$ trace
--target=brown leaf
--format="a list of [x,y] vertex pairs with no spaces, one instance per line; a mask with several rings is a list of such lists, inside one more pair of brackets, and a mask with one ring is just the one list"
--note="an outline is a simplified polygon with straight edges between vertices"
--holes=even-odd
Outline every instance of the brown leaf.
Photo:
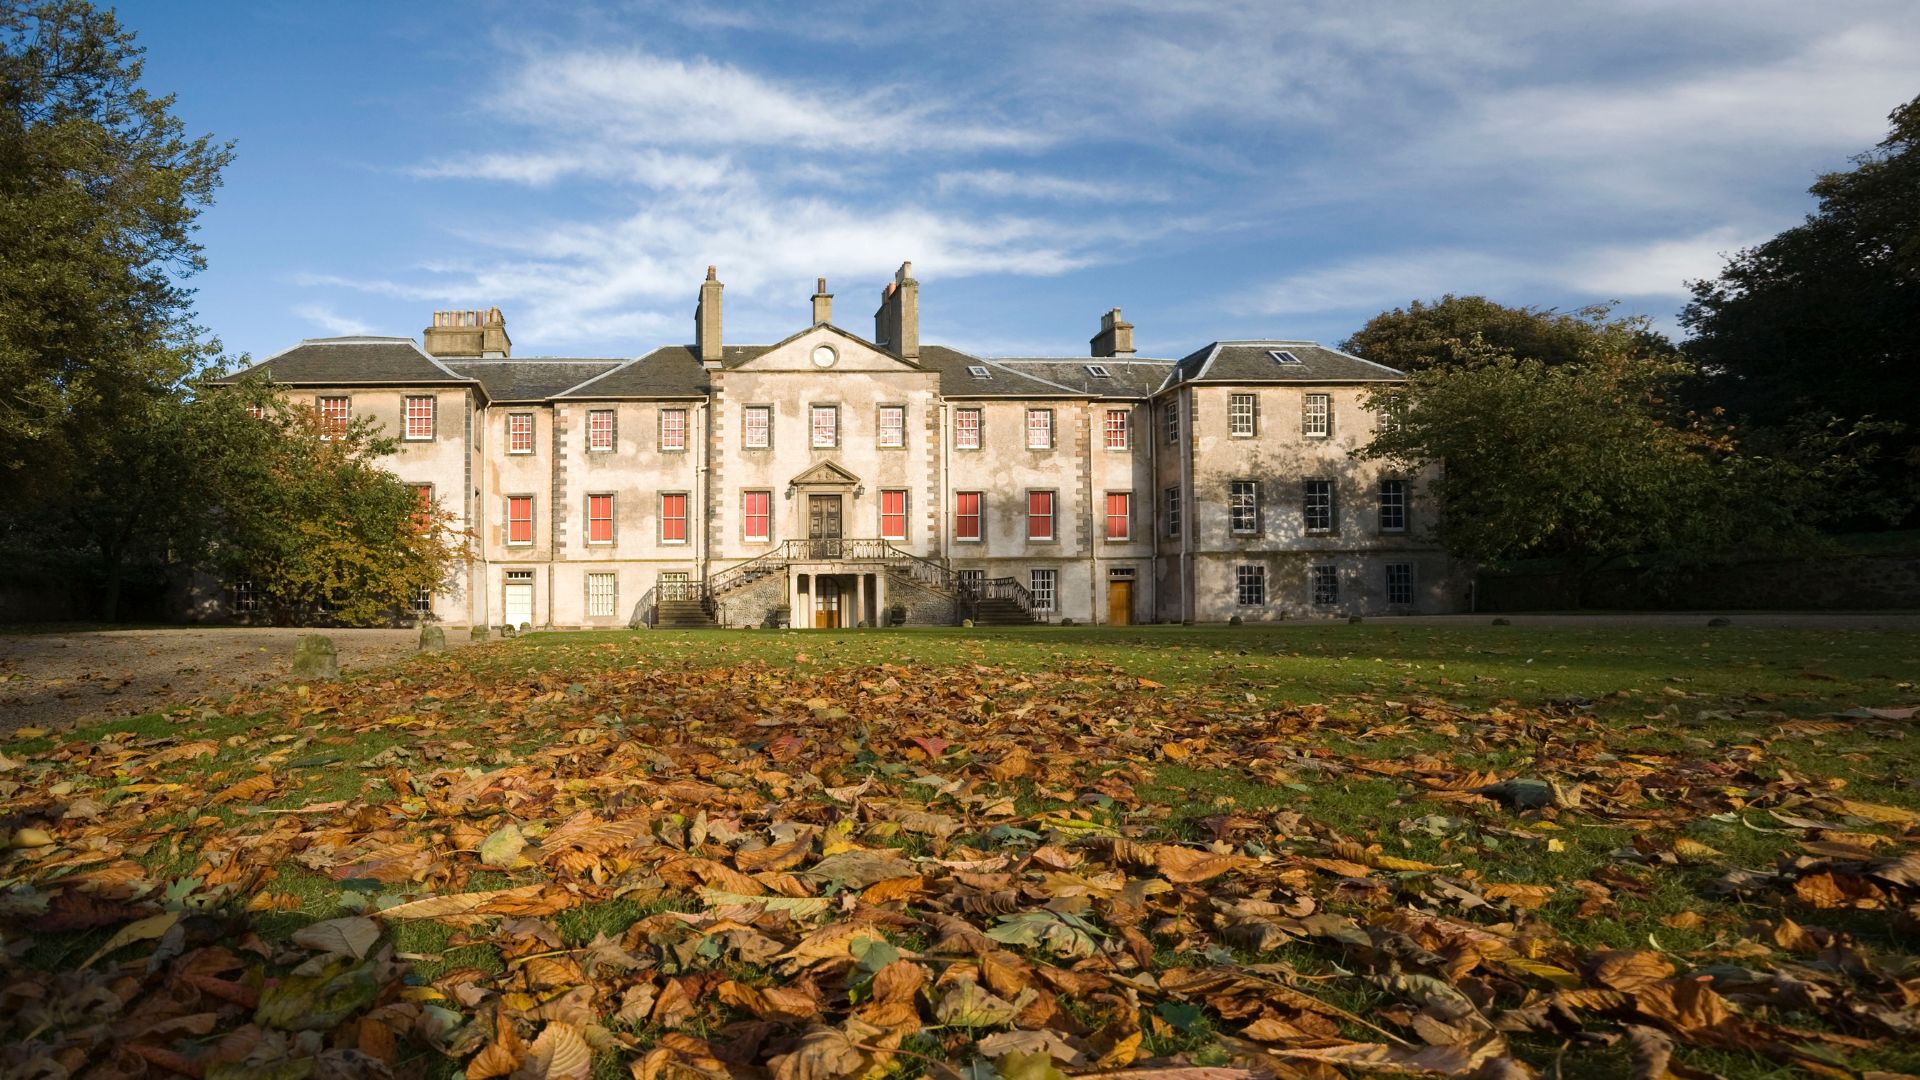
[[1592,983],[1615,990],[1630,991],[1667,979],[1675,973],[1675,967],[1660,954],[1650,951],[1615,950],[1596,953],[1588,960],[1586,974]]
[[270,794],[278,785],[272,773],[265,771],[235,783],[211,796],[209,802],[216,805],[231,802],[249,803],[256,802]]

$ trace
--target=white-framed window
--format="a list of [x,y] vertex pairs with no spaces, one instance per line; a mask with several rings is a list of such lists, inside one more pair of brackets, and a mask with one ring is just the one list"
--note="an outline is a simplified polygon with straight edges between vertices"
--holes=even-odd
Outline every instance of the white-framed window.
[[1027,449],[1051,449],[1054,445],[1054,414],[1052,409],[1030,409],[1026,411]]
[[1235,393],[1230,396],[1228,413],[1229,417],[1230,436],[1240,438],[1251,438],[1257,434],[1257,395],[1250,393]]
[[1180,535],[1181,521],[1181,509],[1180,490],[1177,486],[1166,488],[1164,494],[1165,508],[1165,516],[1167,535],[1171,538],[1176,538]]
[[906,540],[908,523],[908,491],[904,489],[882,489],[880,493],[880,537],[887,540]]
[[1266,604],[1266,568],[1262,565],[1238,565],[1236,569],[1236,598],[1239,606],[1258,606]]
[[513,454],[531,454],[534,449],[534,415],[529,412],[514,412],[507,414],[508,453]]
[[617,575],[609,572],[595,572],[586,575],[587,604],[589,617],[612,617],[616,612],[616,595]]
[[1090,377],[1097,378],[1112,378],[1111,371],[1104,365],[1093,365],[1091,364],[1084,367]]
[[405,441],[433,440],[436,430],[436,398],[431,395],[407,395],[404,402],[405,420]]
[[977,542],[983,540],[983,493],[979,491],[958,491],[956,495],[954,537],[956,541]]
[[968,365],[967,370],[972,379],[985,380],[991,378],[990,373],[988,368],[982,365]]
[[1404,394],[1395,393],[1384,400],[1377,412],[1376,427],[1379,432],[1385,433],[1398,432],[1404,427],[1407,405]]
[[1270,350],[1269,355],[1278,363],[1286,365],[1298,365],[1303,362],[1293,353],[1285,350]]
[[317,398],[317,408],[320,416],[323,435],[331,437],[345,432],[351,421],[351,398],[347,396],[323,396]]
[[1165,405],[1163,411],[1165,441],[1168,446],[1178,445],[1180,426],[1177,399],[1169,399]]
[[810,410],[811,444],[814,448],[836,448],[839,444],[839,407],[835,405],[813,405]]
[[530,545],[534,543],[534,497],[529,495],[507,497],[507,531],[506,542],[510,545]]
[[592,544],[611,544],[614,539],[614,495],[609,493],[587,495],[587,543]]
[[1409,563],[1390,563],[1385,565],[1385,580],[1388,604],[1405,605],[1413,603],[1414,598],[1413,579],[1413,565]]
[[750,450],[762,450],[771,448],[772,418],[772,407],[764,405],[750,405],[743,408],[743,448]]
[[1051,611],[1055,609],[1056,595],[1056,570],[1035,568],[1030,571],[1030,591],[1033,609],[1037,611]]
[[879,407],[877,445],[882,448],[905,448],[905,431],[906,408],[900,405],[883,405]]
[[417,614],[431,614],[433,591],[430,586],[415,586],[412,591],[410,599],[410,606],[412,611]]
[[1339,601],[1339,580],[1337,567],[1332,564],[1316,564],[1310,567],[1309,577],[1311,601],[1314,606],[1327,607],[1336,605]]
[[1334,521],[1333,481],[1325,479],[1310,479],[1303,482],[1303,522],[1305,530],[1310,533],[1324,533],[1333,531]]
[[663,408],[659,414],[659,449],[663,452],[684,452],[687,447],[687,434],[688,412],[685,408]]
[[616,415],[613,409],[598,409],[588,411],[587,450],[596,453],[613,452],[616,448]]
[[1259,505],[1258,482],[1253,480],[1233,480],[1229,486],[1229,516],[1230,532],[1239,535],[1250,535],[1259,533]]
[[688,542],[688,495],[684,493],[660,493],[660,543],[665,544],[683,544]]
[[742,492],[742,538],[751,542],[766,542],[771,540],[771,516],[772,492],[767,490],[751,490]]
[[954,444],[956,449],[969,450],[981,449],[982,419],[982,410],[978,408],[958,408],[954,415]]
[[237,613],[251,613],[259,610],[259,599],[254,582],[250,579],[241,579],[233,583],[233,611]]
[[1379,512],[1379,530],[1384,533],[1396,533],[1405,532],[1407,528],[1407,494],[1405,481],[1397,478],[1381,479],[1378,492]]
[[1054,525],[1055,513],[1055,493],[1050,490],[1029,490],[1027,494],[1027,539],[1031,541],[1052,541],[1055,537]]
[[1131,539],[1132,492],[1106,492],[1106,538],[1111,541],[1126,541]]
[[1326,393],[1307,393],[1303,400],[1303,436],[1319,438],[1330,436],[1332,424],[1332,406],[1331,395]]
[[1110,409],[1105,412],[1104,431],[1104,445],[1107,450],[1124,451],[1130,449],[1129,411],[1124,409]]

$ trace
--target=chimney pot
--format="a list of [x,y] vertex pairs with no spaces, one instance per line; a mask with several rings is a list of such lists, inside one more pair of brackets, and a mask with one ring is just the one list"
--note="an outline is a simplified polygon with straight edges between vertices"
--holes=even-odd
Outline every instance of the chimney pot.
[[707,268],[705,281],[717,281],[717,267],[711,263]]
[[491,307],[457,310],[442,310],[433,312],[430,326],[423,332],[423,350],[434,357],[481,357],[506,358],[510,356],[511,342],[507,332],[503,313],[496,305]]
[[1090,339],[1090,352],[1093,357],[1116,357],[1133,355],[1135,351],[1133,340],[1133,325],[1122,318],[1121,309],[1116,307],[1103,314],[1101,318],[1099,332]]
[[813,323],[817,325],[831,323],[832,294],[826,293],[826,284],[824,276],[817,279],[817,290],[812,298],[813,312]]

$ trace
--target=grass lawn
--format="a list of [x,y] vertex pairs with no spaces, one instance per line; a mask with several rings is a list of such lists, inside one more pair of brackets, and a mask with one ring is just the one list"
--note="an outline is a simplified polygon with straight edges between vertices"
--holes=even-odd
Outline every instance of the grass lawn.
[[440,654],[329,684],[286,686],[67,734],[26,733],[0,749],[0,1075],[114,1060],[159,1075],[765,1076],[813,1080],[885,1074],[1048,1080],[1067,1074],[1211,1066],[1186,1080],[1376,1072],[1487,1077],[1920,1073],[1920,688],[1920,632],[1403,625],[1378,622],[1284,627],[545,634]]

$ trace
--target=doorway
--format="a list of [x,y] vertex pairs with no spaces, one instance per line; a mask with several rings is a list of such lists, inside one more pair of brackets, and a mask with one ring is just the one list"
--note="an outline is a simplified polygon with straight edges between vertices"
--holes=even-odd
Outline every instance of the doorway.
[[815,495],[808,496],[809,520],[809,530],[808,534],[812,549],[812,557],[816,559],[837,559],[840,555],[838,542],[842,536],[842,499],[840,495]]
[[841,589],[835,578],[819,575],[816,579],[817,587],[815,599],[815,628],[839,628],[841,624]]
[[1116,626],[1132,625],[1134,582],[1133,570],[1129,569],[1124,574],[1119,570],[1111,571],[1108,593],[1108,624]]
[[506,572],[506,581],[504,589],[505,624],[515,628],[533,624],[533,571],[511,571]]

